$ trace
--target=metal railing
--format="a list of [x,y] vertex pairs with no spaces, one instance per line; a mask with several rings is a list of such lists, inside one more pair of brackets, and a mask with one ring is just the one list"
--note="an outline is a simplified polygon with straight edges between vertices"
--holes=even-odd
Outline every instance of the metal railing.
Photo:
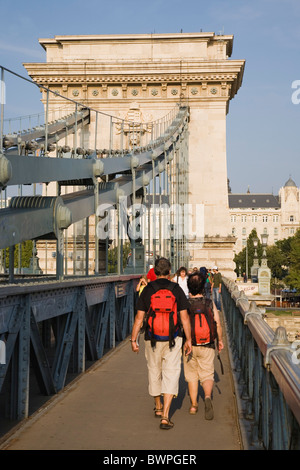
[[[154,121],[139,121],[111,116],[60,95],[27,79],[30,85],[40,88],[45,109],[43,124],[39,115],[38,124],[32,128],[33,120],[29,119],[30,128],[13,131],[13,120],[4,121],[4,78],[12,71],[0,66],[1,78],[0,173],[0,271],[6,270],[7,247],[9,251],[8,283],[0,285],[0,338],[1,352],[0,375],[0,409],[8,420],[19,421],[29,417],[34,382],[42,395],[50,396],[63,389],[70,376],[78,375],[84,371],[88,362],[98,360],[103,354],[125,338],[131,330],[134,312],[136,273],[145,273],[145,261],[124,276],[122,250],[124,240],[130,240],[134,260],[139,247],[144,256],[152,250],[154,262],[156,254],[155,240],[150,247],[151,238],[155,238],[156,212],[150,210],[163,195],[172,207],[183,206],[187,193],[188,120],[189,111],[186,103],[179,102],[166,116]],[[36,284],[14,276],[14,249],[28,240],[33,240],[32,266],[36,265],[41,252],[45,258],[45,271],[41,276],[33,270],[29,273],[36,276]],[[173,234],[177,213],[173,211],[168,219],[171,235],[166,238],[160,254],[170,257],[174,271],[183,263],[184,248],[183,235]],[[132,233],[130,238],[127,229],[141,209],[141,199],[148,203],[147,234],[143,234],[140,246]],[[105,225],[110,207],[116,216],[116,239],[106,230],[104,237],[99,236],[98,225]],[[116,275],[107,277],[108,246],[111,241],[117,251]],[[121,220],[122,197],[130,201],[136,212],[129,213],[125,207],[125,219]],[[17,187],[17,193],[8,201],[7,191]],[[55,260],[53,272],[46,270],[52,256]],[[77,268],[78,256],[85,264],[79,273]],[[45,186],[42,195],[35,192],[38,184]],[[120,236],[124,228],[127,239]],[[89,270],[89,263],[94,263],[94,267]],[[14,73],[18,79],[25,79]]]
[[[37,264],[37,255],[42,254],[44,274],[55,274],[60,280],[69,275],[108,274],[107,266],[100,266],[104,257],[108,259],[108,240],[112,239],[112,247],[117,248],[118,258],[116,265],[117,274],[122,274],[122,244],[124,240],[129,241],[129,237],[119,238],[120,233],[126,225],[137,218],[139,201],[147,199],[149,215],[151,203],[155,207],[155,197],[165,196],[170,207],[183,206],[187,196],[187,130],[189,113],[187,103],[180,102],[164,116],[155,120],[143,120],[137,108],[126,118],[109,115],[40,85],[0,66],[1,76],[0,177],[0,224],[1,228],[0,245],[0,271],[6,268],[5,249],[9,248],[9,267],[10,283],[14,280],[13,264],[14,247],[18,245],[20,257],[22,243],[34,239],[32,264]],[[34,119],[27,116],[29,128],[12,130],[13,122],[21,122],[23,128],[25,119],[4,119],[4,83],[8,91],[9,83],[5,78],[10,75],[42,90],[42,101],[45,107],[44,121],[37,115],[37,125],[33,127]],[[174,216],[172,212],[168,220],[170,236],[166,237],[162,253],[170,258],[172,254],[183,253],[181,258],[173,256],[172,263],[175,269],[188,259],[186,242],[173,234]],[[113,234],[107,232],[100,240],[98,226],[108,212],[113,212],[116,220],[112,226],[117,227]],[[156,255],[155,240],[160,238],[147,227],[143,233],[143,246],[153,253],[152,265]],[[121,198],[136,208],[134,213],[126,213],[121,228],[119,214],[122,207]],[[139,269],[133,264],[134,272],[145,272],[146,262],[146,249],[144,249],[144,260]],[[145,224],[155,226],[156,214],[144,218]],[[55,268],[49,268],[51,253],[56,260]],[[10,200],[6,192],[14,189],[16,193]],[[36,192],[43,187],[42,195]],[[132,252],[136,249],[132,241]]]
[[[0,302],[0,342],[1,346],[0,377],[0,423],[11,421],[15,423],[27,418],[33,412],[32,405],[38,395],[48,398],[62,390],[69,381],[85,371],[88,366],[102,357],[130,334],[133,324],[137,276],[111,276],[107,277],[81,278],[61,282],[53,281],[45,284],[35,283],[1,287]],[[38,383],[38,390],[32,385]]]
[[249,301],[244,292],[239,290],[236,284],[231,280],[223,279],[222,299],[227,331],[229,338],[233,372],[235,379],[242,420],[242,427],[245,431],[245,438],[249,444],[250,448],[258,448],[278,450],[300,449],[300,356],[300,342],[289,343],[285,328],[280,327],[274,332],[264,319],[264,313],[255,302]]

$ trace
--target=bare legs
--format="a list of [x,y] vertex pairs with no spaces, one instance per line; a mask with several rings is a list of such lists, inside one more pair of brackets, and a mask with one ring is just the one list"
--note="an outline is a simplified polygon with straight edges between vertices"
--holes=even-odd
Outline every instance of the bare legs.
[[[168,419],[169,415],[170,408],[174,395],[172,394],[164,394],[163,397],[163,405],[161,402],[161,397],[159,396],[154,397],[155,403],[156,415],[159,416],[163,417]],[[157,411],[161,409],[161,412]]]
[[202,385],[204,392],[205,398],[207,397],[211,398],[212,392],[214,381],[210,379],[204,381]]
[[[191,409],[192,407],[194,411],[191,413],[193,414],[195,413],[197,409],[198,407],[197,399],[198,393],[198,379],[197,381],[189,382],[188,385],[189,392],[191,403]],[[192,411],[190,408],[190,412]]]
[[[202,385],[204,391],[205,401],[205,418],[209,420],[213,419],[213,412],[211,400],[211,396],[213,387],[214,380],[209,379],[204,381]],[[197,412],[198,408],[197,395],[198,397],[198,381],[188,382],[188,386],[191,403],[190,414],[194,414]]]
[[169,416],[170,408],[174,395],[172,394],[163,394],[163,405],[161,402],[161,398],[160,396],[156,396],[154,397],[155,403],[155,416],[161,418],[160,428],[163,429],[170,429],[175,425],[169,420]]

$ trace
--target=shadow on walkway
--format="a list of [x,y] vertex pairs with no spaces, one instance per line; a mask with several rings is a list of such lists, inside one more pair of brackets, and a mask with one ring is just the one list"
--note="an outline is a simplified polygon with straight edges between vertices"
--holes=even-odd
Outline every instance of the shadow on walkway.
[[238,419],[229,360],[226,348],[221,352],[225,375],[221,375],[219,362],[216,357],[216,379],[213,391],[214,420],[208,422],[204,418],[203,396],[200,392],[198,414],[191,416],[188,411],[190,404],[187,387],[182,370],[179,396],[173,400],[171,411],[172,420],[175,425],[173,429],[165,431],[159,429],[160,420],[154,417],[154,401],[148,394],[147,371],[144,353],[144,345],[142,340],[139,354],[132,353],[130,343],[127,339],[113,351],[100,360],[24,423],[2,446],[2,450],[149,450],[241,450],[242,446],[238,423]]

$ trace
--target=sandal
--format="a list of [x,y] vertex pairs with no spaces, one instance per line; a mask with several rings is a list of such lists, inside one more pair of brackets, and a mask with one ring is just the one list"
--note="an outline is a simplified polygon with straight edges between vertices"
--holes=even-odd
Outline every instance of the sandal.
[[[163,407],[161,408],[156,408],[155,406],[154,411],[154,413],[155,417],[160,418],[162,417]],[[162,414],[159,414],[160,413]]]
[[[163,417],[161,418],[160,429],[168,430],[174,427],[174,423],[170,421],[170,419],[166,417]],[[162,423],[162,421],[167,421],[166,423]]]
[[214,417],[214,413],[211,399],[208,397],[206,398],[205,399],[205,419],[208,420],[212,420]]
[[189,407],[189,412],[191,415],[195,415],[198,411],[198,405],[191,405],[190,409]]

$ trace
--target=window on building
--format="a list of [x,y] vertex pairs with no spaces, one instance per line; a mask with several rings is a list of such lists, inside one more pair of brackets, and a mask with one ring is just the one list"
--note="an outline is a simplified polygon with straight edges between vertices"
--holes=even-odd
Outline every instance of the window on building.
[[275,222],[275,223],[279,221],[279,216],[277,215],[273,215],[273,222]]
[[235,223],[236,221],[236,215],[231,215],[231,222]]
[[242,239],[242,246],[246,246],[247,242],[247,240],[246,239]]
[[274,229],[274,235],[278,235],[278,229],[276,226]]
[[263,215],[262,217],[262,221],[265,222],[269,221],[268,220],[268,216],[267,215]]
[[295,229],[294,228],[290,228],[290,234],[293,235],[295,233]]
[[241,215],[241,222],[246,222],[247,220],[247,216],[245,215]]
[[257,221],[257,215],[252,215],[252,222],[256,223]]
[[236,229],[234,226],[232,229],[232,235],[235,235],[236,231]]
[[244,226],[242,229],[242,235],[246,235],[246,229]]
[[292,214],[289,219],[290,219],[290,222],[294,222],[294,217]]
[[264,234],[267,234],[268,232],[267,228],[264,228],[263,231]]

